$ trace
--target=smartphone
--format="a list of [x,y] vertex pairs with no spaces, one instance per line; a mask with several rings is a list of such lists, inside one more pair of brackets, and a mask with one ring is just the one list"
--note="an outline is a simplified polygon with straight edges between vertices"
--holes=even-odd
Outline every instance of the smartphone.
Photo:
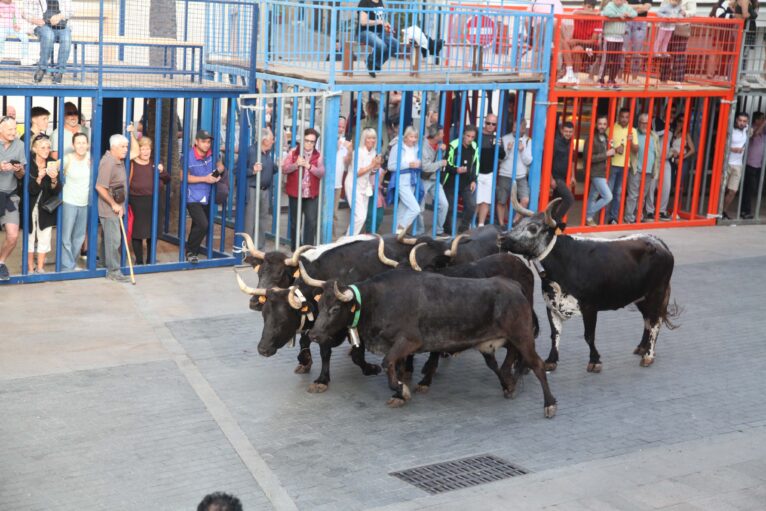
[[9,163],[13,165],[19,165],[20,163],[20,161],[16,160],[10,160]]
[[215,169],[212,174],[213,177],[217,178],[221,176],[222,174],[223,173],[218,170],[219,169]]

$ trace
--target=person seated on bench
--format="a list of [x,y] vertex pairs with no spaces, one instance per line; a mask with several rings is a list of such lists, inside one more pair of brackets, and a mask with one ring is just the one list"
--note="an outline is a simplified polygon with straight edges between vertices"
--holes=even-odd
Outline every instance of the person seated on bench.
[[[19,0],[0,0],[0,59],[7,57],[3,53],[5,42],[8,36],[19,38],[21,45],[20,63],[27,67],[35,62],[29,56],[29,40],[18,5]],[[17,61],[16,55],[9,55],[8,57]]]
[[404,43],[407,44],[414,44],[418,46],[423,57],[426,58],[430,54],[438,59],[438,57],[444,44],[444,41],[440,39],[434,39],[423,32],[421,28],[415,25],[413,25],[406,28],[402,31]]
[[73,13],[72,0],[41,0],[33,1],[26,1],[25,7],[24,18],[30,23],[35,26],[34,33],[40,40],[40,56],[38,67],[33,76],[35,83],[39,83],[43,78],[53,54],[53,46],[55,42],[59,42],[59,50],[57,63],[52,74],[52,80],[54,84],[61,83],[71,48],[71,31],[67,24]]

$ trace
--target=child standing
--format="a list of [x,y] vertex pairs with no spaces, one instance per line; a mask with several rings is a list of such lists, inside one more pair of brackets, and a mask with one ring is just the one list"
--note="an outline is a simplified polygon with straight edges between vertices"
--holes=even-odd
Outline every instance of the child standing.
[[[654,49],[655,54],[662,58],[667,58],[670,56],[667,52],[668,45],[676,27],[674,23],[663,22],[659,24],[659,29],[656,37]],[[681,7],[681,0],[664,0],[660,7],[656,12],[657,16],[665,18],[676,18],[685,17],[685,12]]]
[[[22,28],[23,21],[20,13],[12,0],[0,0],[0,59],[5,57],[3,53],[5,43],[8,36],[17,37],[21,42],[21,64],[27,66],[33,63],[29,56],[29,39],[27,33]],[[7,57],[15,60],[15,54]]]
[[605,17],[611,20],[604,23],[603,30],[606,58],[606,62],[599,83],[604,86],[604,76],[609,75],[608,85],[617,89],[616,76],[620,73],[622,66],[622,55],[626,25],[625,20],[636,16],[637,12],[631,7],[627,5],[626,0],[611,0],[602,10],[601,14]]

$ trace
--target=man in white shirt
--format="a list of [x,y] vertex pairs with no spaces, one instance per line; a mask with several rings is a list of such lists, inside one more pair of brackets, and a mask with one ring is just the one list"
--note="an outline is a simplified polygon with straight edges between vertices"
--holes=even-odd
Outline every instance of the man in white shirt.
[[517,146],[515,140],[516,127],[514,121],[511,132],[502,137],[502,142],[506,150],[506,157],[500,164],[498,171],[496,195],[498,222],[501,226],[505,226],[507,221],[508,201],[511,191],[514,163],[516,159],[516,170],[515,174],[517,189],[517,198],[523,207],[527,207],[530,199],[530,190],[528,182],[528,170],[532,162],[532,148],[531,141],[527,135],[527,120],[523,118],[519,126],[519,142]]
[[729,154],[726,171],[724,178],[726,181],[726,191],[722,211],[723,218],[728,219],[730,218],[726,211],[733,200],[738,190],[742,174],[744,153],[748,138],[748,115],[742,112],[738,112],[735,118],[735,122],[730,141]]

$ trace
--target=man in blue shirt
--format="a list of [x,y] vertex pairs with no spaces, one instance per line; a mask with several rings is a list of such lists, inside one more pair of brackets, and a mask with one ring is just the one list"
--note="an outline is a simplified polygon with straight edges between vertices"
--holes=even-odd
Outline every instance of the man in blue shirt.
[[192,223],[186,246],[186,259],[193,264],[197,263],[201,244],[208,231],[212,193],[212,186],[220,180],[220,175],[224,170],[223,163],[219,160],[216,164],[216,174],[213,170],[214,165],[211,147],[212,143],[212,135],[204,130],[199,130],[195,137],[195,142],[188,154],[186,165],[188,175],[187,198],[187,209],[192,219]]

